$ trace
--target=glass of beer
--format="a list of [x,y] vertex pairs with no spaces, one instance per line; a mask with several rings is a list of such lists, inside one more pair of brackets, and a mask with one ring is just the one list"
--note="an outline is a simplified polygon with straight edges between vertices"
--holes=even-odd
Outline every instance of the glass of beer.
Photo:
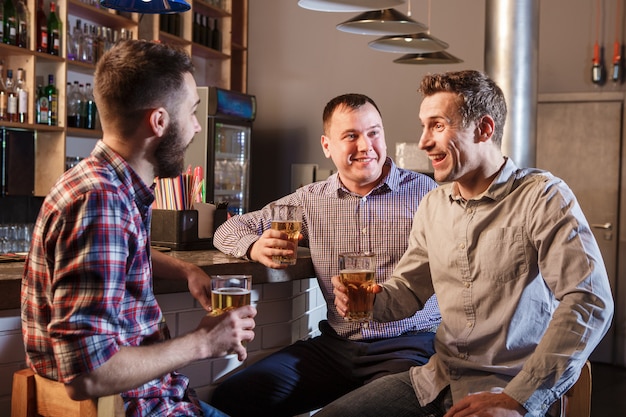
[[373,309],[374,294],[371,287],[375,284],[376,266],[375,261],[376,256],[372,253],[340,253],[339,258],[340,281],[347,288],[348,302],[348,310],[346,314],[346,319],[350,321],[361,322],[367,322],[372,319]]
[[298,242],[302,224],[302,206],[284,205],[274,205],[272,208],[272,214],[271,229],[277,230],[287,234],[288,235],[288,239],[294,246],[294,253],[290,255],[281,255],[273,256],[272,260],[277,263],[283,265],[296,265]]
[[211,294],[212,310],[210,314],[216,316],[230,310],[238,308],[246,305],[250,305],[251,299],[251,283],[252,279],[251,275],[216,275],[211,277],[211,285],[212,289]]

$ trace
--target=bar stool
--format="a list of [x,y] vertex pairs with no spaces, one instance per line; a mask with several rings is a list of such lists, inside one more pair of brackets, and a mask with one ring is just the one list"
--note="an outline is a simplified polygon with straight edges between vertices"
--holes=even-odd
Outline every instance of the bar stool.
[[40,376],[30,369],[22,369],[14,373],[13,378],[11,405],[11,417],[121,417],[125,416],[123,401],[120,395],[112,395],[94,400],[73,401],[68,395],[63,384]]
[[591,407],[592,380],[591,371],[591,363],[587,360],[581,371],[581,373],[577,381],[568,391],[565,395],[565,417],[590,417]]

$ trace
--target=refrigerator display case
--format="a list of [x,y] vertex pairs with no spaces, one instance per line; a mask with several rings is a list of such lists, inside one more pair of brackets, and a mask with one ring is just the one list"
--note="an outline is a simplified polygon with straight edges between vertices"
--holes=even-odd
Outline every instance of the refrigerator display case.
[[194,138],[186,152],[185,167],[202,167],[205,184],[205,202],[221,205],[227,205],[229,215],[243,214],[248,210],[249,200],[250,143],[251,139],[252,125],[256,115],[256,97],[215,87],[198,87],[200,102],[197,112],[197,118],[203,129]]

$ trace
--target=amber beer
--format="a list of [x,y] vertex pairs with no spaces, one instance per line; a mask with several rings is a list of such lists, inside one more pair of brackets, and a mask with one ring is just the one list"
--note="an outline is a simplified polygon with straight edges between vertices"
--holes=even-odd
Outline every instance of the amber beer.
[[369,253],[343,253],[339,255],[339,263],[340,279],[343,285],[347,288],[348,302],[348,309],[346,313],[346,319],[350,321],[365,322],[372,321],[374,295],[372,288],[375,283],[375,254]]
[[251,301],[251,275],[217,275],[211,277],[211,294],[212,310],[211,315],[219,315],[227,311],[241,307],[246,305],[250,305]]
[[276,255],[272,257],[272,260],[277,263],[283,265],[296,265],[297,255],[296,251],[302,226],[302,207],[300,206],[277,204],[272,207],[272,214],[271,229],[280,231],[286,234],[289,240],[294,246],[294,253],[290,255]]
[[218,315],[224,312],[241,307],[246,305],[250,305],[251,299],[251,291],[243,288],[221,288],[212,291],[211,299],[212,303],[212,315]]
[[349,321],[368,321],[372,319],[372,310],[374,295],[371,288],[375,282],[375,272],[371,271],[357,270],[341,270],[340,275],[342,284],[347,288],[349,301],[348,310],[346,316]]
[[[300,221],[280,221],[274,220],[271,224],[271,229],[280,231],[287,234],[289,240],[297,249],[300,232],[302,223]],[[296,264],[297,254],[295,251],[292,255],[279,255],[273,256],[273,261],[282,265],[292,265]]]

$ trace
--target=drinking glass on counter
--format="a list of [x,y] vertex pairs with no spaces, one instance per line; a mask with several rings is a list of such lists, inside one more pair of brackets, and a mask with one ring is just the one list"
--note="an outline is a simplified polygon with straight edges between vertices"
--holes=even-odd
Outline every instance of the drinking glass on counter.
[[348,302],[348,310],[346,314],[346,319],[350,321],[361,322],[367,322],[371,320],[373,315],[373,308],[374,294],[371,289],[375,282],[376,269],[375,254],[371,253],[340,253],[339,258],[340,281],[347,288]]
[[277,230],[287,234],[288,236],[288,240],[295,245],[293,254],[289,255],[277,255],[272,258],[274,262],[283,265],[295,265],[297,258],[297,250],[300,232],[302,225],[302,206],[282,205],[276,205],[272,207],[272,214],[271,229]]
[[216,275],[211,277],[211,287],[212,291],[211,296],[212,308],[211,315],[216,316],[230,310],[238,308],[246,305],[250,305],[251,301],[251,293],[252,275]]

